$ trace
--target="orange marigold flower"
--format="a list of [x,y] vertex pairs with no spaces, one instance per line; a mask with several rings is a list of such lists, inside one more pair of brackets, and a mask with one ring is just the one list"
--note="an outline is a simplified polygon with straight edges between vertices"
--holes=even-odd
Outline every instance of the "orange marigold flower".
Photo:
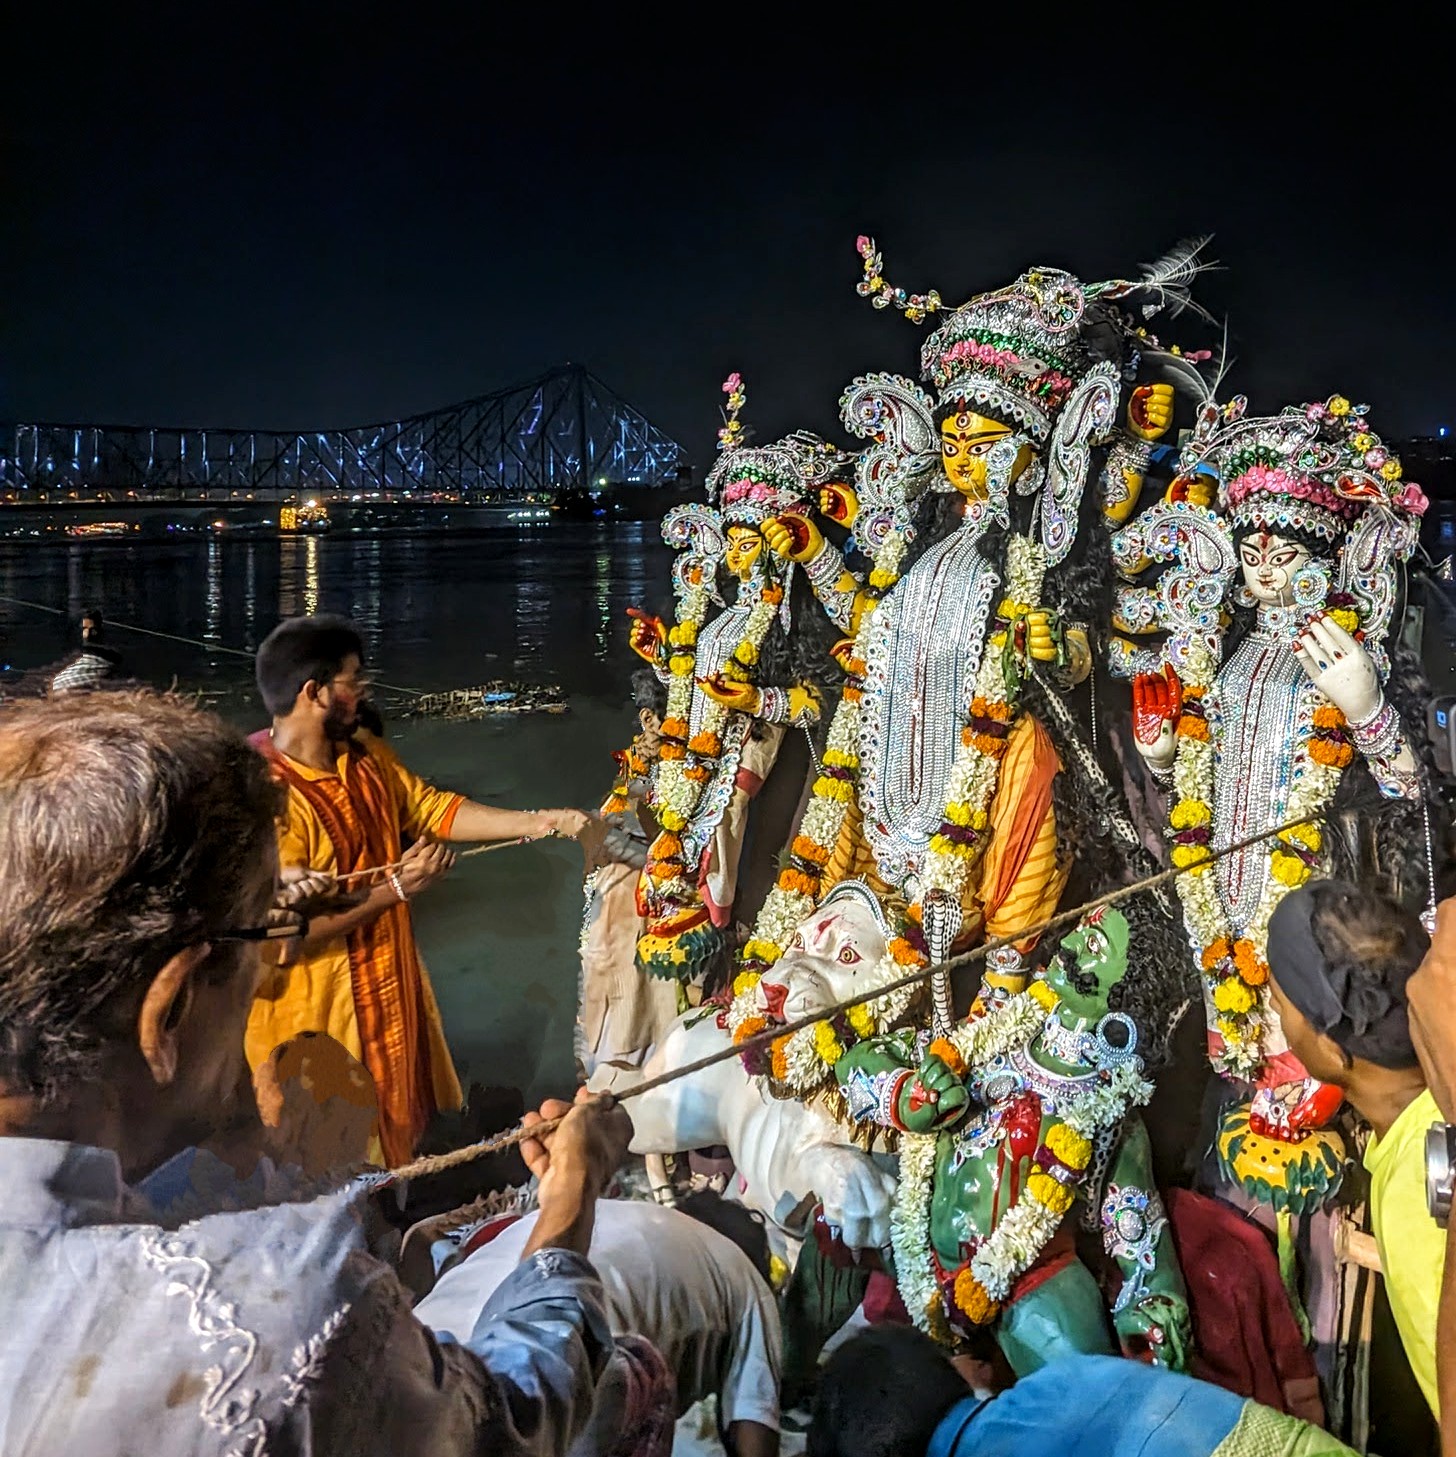
[[1236,961],[1236,969],[1241,980],[1248,986],[1255,987],[1263,985],[1269,980],[1269,970],[1267,964],[1260,958],[1251,952],[1251,957],[1245,962]]
[[746,1019],[736,1028],[733,1034],[733,1040],[736,1046],[765,1029],[767,1023],[764,1018],[754,1016]]
[[771,1045],[771,1071],[774,1078],[779,1081],[784,1081],[787,1077],[787,1045],[789,1040],[788,1036],[777,1038]]
[[681,738],[687,734],[689,726],[687,720],[677,717],[669,717],[663,721],[660,731],[662,735]]
[[1331,704],[1326,704],[1316,708],[1313,717],[1313,723],[1316,728],[1323,729],[1343,729],[1346,724],[1346,719],[1339,709]]
[[791,852],[798,857],[821,866],[828,862],[830,851],[805,835],[798,835],[792,843]]
[[1238,938],[1233,945],[1233,957],[1235,969],[1241,979],[1249,985],[1258,985],[1267,980],[1268,972],[1253,944],[1247,938]]
[[689,740],[688,747],[693,753],[703,757],[717,758],[721,752],[721,743],[717,735],[706,732],[702,732],[695,735]]
[[776,606],[782,603],[784,596],[783,588],[780,584],[770,582],[763,587],[761,593],[761,601]]
[[1218,964],[1232,953],[1232,945],[1227,937],[1219,937],[1205,948],[1202,957],[1203,970],[1212,971]]
[[661,759],[665,761],[675,761],[684,759],[686,755],[685,747],[680,743],[675,743],[664,740],[659,751]]
[[1352,747],[1349,743],[1316,738],[1309,741],[1309,756],[1317,763],[1342,769],[1349,766],[1355,754]]
[[890,943],[888,948],[893,958],[898,965],[909,966],[917,966],[921,964],[923,959],[917,948],[909,941],[904,938],[896,937]]
[[1175,732],[1176,736],[1200,742],[1208,742],[1210,735],[1208,725],[1205,719],[1196,715],[1183,714],[1179,719]]
[[999,759],[1003,757],[1008,747],[1008,741],[1002,738],[979,734],[972,734],[971,743],[978,751],[990,758]]
[[948,1039],[936,1038],[927,1046],[927,1055],[937,1056],[956,1076],[962,1076],[967,1068],[964,1059],[958,1050]]
[[975,1325],[985,1325],[994,1320],[999,1312],[999,1303],[993,1300],[967,1266],[957,1275],[953,1290],[955,1303],[964,1316]]
[[969,714],[974,717],[992,718],[1002,722],[1009,722],[1010,712],[1009,705],[1004,702],[988,700],[981,696],[973,698]]
[[684,777],[691,782],[701,784],[706,783],[711,777],[711,771],[706,765],[696,764],[684,768]]
[[811,897],[816,897],[819,889],[818,880],[790,867],[786,867],[780,873],[777,884],[782,889],[796,892]]

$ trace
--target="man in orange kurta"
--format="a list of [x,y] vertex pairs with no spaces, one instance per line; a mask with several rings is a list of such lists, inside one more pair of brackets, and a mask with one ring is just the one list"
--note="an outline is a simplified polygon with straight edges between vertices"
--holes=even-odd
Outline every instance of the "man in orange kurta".
[[362,641],[347,620],[324,616],[286,620],[263,643],[257,658],[257,682],[274,724],[251,738],[289,793],[278,836],[280,864],[337,875],[373,871],[349,884],[368,893],[357,906],[311,921],[297,957],[263,975],[249,1022],[246,1053],[255,1070],[280,1045],[302,1032],[327,1032],[363,1063],[375,1081],[379,1106],[378,1150],[381,1161],[392,1167],[409,1160],[435,1111],[459,1109],[463,1099],[426,969],[414,939],[410,901],[449,870],[455,855],[441,842],[580,834],[590,820],[578,810],[514,811],[488,807],[430,785],[408,770],[383,740],[359,728],[359,710],[369,688],[362,672]]

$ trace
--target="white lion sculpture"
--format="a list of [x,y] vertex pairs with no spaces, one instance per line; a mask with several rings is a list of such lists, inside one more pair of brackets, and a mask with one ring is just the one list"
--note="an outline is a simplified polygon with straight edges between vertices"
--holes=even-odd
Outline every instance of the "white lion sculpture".
[[[889,1218],[895,1187],[894,1158],[866,1153],[846,1140],[844,1129],[822,1109],[773,1096],[734,1056],[624,1103],[634,1125],[633,1152],[660,1156],[719,1144],[727,1147],[736,1165],[741,1202],[760,1211],[791,1241],[807,1234],[816,1203],[822,1204],[824,1219],[851,1249],[879,1249],[889,1245]],[[887,935],[883,914],[872,892],[860,882],[843,882],[805,920],[758,992],[766,1012],[784,1021],[818,1013],[840,1000],[874,989],[871,977],[882,964]],[[729,1035],[711,1012],[692,1011],[678,1018],[640,1069],[643,1080],[683,1067],[731,1046]]]

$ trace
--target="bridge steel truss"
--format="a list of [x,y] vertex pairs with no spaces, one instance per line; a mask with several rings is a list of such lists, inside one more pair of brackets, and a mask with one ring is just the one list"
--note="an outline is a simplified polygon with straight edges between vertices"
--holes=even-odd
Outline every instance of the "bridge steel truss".
[[533,381],[395,423],[329,431],[300,432],[123,426],[17,425],[0,442],[0,491],[13,501],[122,495],[182,498],[242,492],[264,497],[306,494],[416,499],[442,493],[480,499],[562,493],[607,481],[614,485],[662,485],[688,464],[682,448],[580,365],[568,365],[549,371]]

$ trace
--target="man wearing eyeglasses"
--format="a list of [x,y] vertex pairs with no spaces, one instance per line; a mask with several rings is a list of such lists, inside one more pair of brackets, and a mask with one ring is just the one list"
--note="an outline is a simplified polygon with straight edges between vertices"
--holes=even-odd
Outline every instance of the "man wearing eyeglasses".
[[379,1161],[394,1167],[410,1159],[436,1110],[457,1111],[464,1101],[428,976],[414,937],[409,904],[453,866],[456,856],[445,843],[581,835],[590,818],[576,809],[517,811],[487,806],[432,786],[408,770],[385,742],[360,727],[359,711],[369,694],[361,636],[347,619],[319,615],[287,619],[272,631],[257,653],[255,677],[273,725],[252,737],[287,792],[287,809],[279,824],[279,862],[341,877],[367,892],[355,906],[312,921],[297,956],[264,977],[250,1020],[246,1047],[254,1069],[278,1046],[301,1032],[328,1032],[369,1069],[379,1096]]
[[369,1252],[370,1195],[352,1187],[297,1201],[262,1199],[180,1225],[163,1220],[136,1185],[202,1143],[255,1163],[265,1137],[244,1071],[243,1036],[259,972],[261,934],[276,894],[275,820],[282,797],[255,751],[225,722],[175,698],[119,692],[20,704],[0,710],[0,1321],[0,1457],[24,1453],[147,1454],[302,1453],[356,1457],[411,1452],[539,1457],[564,1451],[590,1418],[612,1343],[597,1276],[587,1260],[597,1193],[624,1153],[631,1127],[623,1111],[592,1101],[543,1105],[541,1116],[566,1120],[520,1147],[539,1184],[540,1218],[521,1260],[469,1331],[438,1338],[416,1320],[396,1273]]

